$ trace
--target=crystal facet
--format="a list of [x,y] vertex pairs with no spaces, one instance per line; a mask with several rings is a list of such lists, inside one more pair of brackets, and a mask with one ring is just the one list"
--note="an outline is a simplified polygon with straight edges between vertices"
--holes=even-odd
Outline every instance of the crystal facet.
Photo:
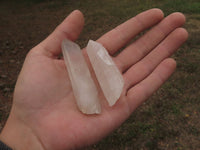
[[78,106],[81,111],[86,114],[98,114],[101,112],[101,108],[98,96],[98,92],[95,84],[92,78],[85,60],[82,54],[80,47],[76,44],[75,43],[65,39],[62,43],[62,50],[65,62],[71,82],[74,95]]
[[114,62],[112,60],[107,51],[100,43],[90,40],[86,48],[91,63],[95,73],[98,81],[103,92],[110,106],[113,106],[119,98],[122,92],[124,84],[124,81],[122,76]]

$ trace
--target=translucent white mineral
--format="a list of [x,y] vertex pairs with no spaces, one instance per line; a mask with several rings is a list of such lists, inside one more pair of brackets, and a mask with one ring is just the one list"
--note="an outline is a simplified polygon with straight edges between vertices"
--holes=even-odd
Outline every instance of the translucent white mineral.
[[79,108],[83,113],[88,114],[98,114],[101,112],[101,108],[98,96],[98,92],[95,84],[92,78],[85,60],[82,54],[80,47],[76,44],[66,39],[62,42],[62,50],[64,58],[65,63],[67,67],[68,73],[71,81],[73,92]]
[[122,76],[114,62],[112,60],[107,51],[100,43],[90,40],[86,48],[91,63],[96,75],[97,79],[106,98],[110,106],[113,106],[119,98],[122,92],[124,84],[124,81]]

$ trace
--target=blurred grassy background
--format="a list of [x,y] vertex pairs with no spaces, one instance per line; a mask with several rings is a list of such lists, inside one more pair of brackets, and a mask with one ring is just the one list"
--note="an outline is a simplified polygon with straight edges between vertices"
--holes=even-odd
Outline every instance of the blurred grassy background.
[[104,33],[128,19],[143,11],[154,7],[161,8],[164,12],[167,15],[175,11],[181,11],[187,16],[187,22],[185,26],[189,32],[189,39],[183,47],[173,56],[177,61],[178,65],[175,73],[165,85],[145,103],[133,113],[129,119],[118,129],[106,138],[101,141],[97,144],[86,148],[87,149],[112,149],[110,150],[123,149],[200,149],[200,75],[200,69],[199,65],[200,59],[200,4],[199,0],[126,0],[122,1],[112,0],[59,0],[55,1],[51,0],[22,0],[16,1],[13,0],[9,1],[1,1],[0,4],[0,109],[1,129],[5,122],[10,109],[14,87],[18,74],[28,51],[47,36],[72,10],[77,9],[81,10],[85,16],[85,27],[78,41],[79,44],[83,47],[89,39],[96,39]]

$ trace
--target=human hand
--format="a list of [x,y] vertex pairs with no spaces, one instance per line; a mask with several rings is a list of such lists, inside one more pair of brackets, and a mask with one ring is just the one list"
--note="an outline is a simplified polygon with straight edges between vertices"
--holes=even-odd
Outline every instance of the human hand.
[[[163,13],[157,9],[151,9],[140,14],[115,28],[101,37],[97,41],[106,48],[123,75],[125,83],[123,94],[113,107],[109,107],[102,98],[102,113],[99,115],[85,115],[80,112],[76,105],[67,71],[63,59],[58,59],[58,56],[61,52],[61,41],[65,38],[75,41],[78,37],[83,27],[84,23],[83,14],[79,11],[73,11],[55,30],[52,34],[29,52],[27,56],[15,87],[13,104],[9,118],[0,136],[0,139],[14,149],[42,149],[55,150],[71,149],[85,146],[96,142],[121,125],[137,107],[155,92],[169,77],[175,69],[176,65],[175,61],[169,57],[182,45],[187,38],[187,31],[180,27],[184,24],[185,20],[184,16],[179,13],[175,13],[168,16],[163,19]],[[137,40],[129,45],[114,58],[115,53],[137,35],[148,28],[152,28]],[[87,60],[86,52],[83,48],[83,52]],[[100,93],[101,99],[104,94]]]

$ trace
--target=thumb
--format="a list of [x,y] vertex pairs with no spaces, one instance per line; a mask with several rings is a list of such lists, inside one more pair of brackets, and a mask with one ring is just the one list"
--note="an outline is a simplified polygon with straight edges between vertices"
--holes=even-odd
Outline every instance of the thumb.
[[52,53],[50,54],[55,56],[59,55],[61,52],[61,43],[64,38],[66,38],[73,41],[76,40],[81,32],[84,25],[84,19],[83,15],[79,10],[75,10],[58,26],[57,27],[45,40],[40,43],[40,46],[42,46],[43,50]]

